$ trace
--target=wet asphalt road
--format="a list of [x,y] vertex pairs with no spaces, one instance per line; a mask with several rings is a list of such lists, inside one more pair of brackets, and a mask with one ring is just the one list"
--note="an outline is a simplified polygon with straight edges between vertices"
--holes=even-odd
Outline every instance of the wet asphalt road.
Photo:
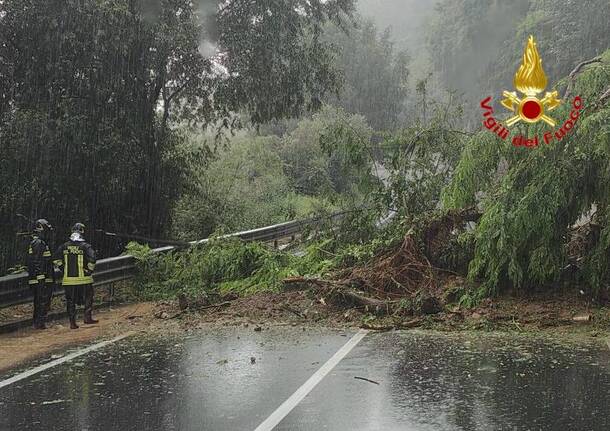
[[[540,338],[477,334],[446,334],[415,332],[370,333],[281,421],[277,430],[610,430],[610,351],[601,341],[584,344],[566,344]],[[181,336],[129,338],[0,389],[0,430],[254,430],[352,337],[353,332],[277,327],[256,333],[250,328],[230,328]],[[368,378],[380,384],[359,380],[355,376]]]

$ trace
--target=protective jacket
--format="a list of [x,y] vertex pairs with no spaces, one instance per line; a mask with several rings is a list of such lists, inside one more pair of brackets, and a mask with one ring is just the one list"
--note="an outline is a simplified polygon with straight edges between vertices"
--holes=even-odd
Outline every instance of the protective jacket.
[[53,263],[64,272],[61,283],[65,286],[75,286],[93,284],[92,274],[95,268],[96,260],[95,252],[90,244],[86,243],[80,234],[73,233],[69,241],[60,246],[57,252]]
[[54,282],[53,276],[54,270],[53,272],[52,256],[49,247],[45,241],[37,235],[33,235],[32,240],[29,246],[27,260],[27,268],[29,276],[29,285],[37,285],[42,281],[49,285]]

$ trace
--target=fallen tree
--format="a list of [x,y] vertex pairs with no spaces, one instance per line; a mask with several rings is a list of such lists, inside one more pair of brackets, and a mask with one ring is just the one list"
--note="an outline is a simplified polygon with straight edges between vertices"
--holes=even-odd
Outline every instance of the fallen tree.
[[434,256],[441,243],[467,229],[467,223],[477,220],[480,215],[474,208],[448,212],[419,220],[406,234],[402,242],[395,248],[382,251],[371,259],[361,264],[331,272],[327,278],[311,277],[287,277],[283,281],[285,291],[311,289],[322,300],[339,307],[356,308],[378,315],[422,315],[433,314],[443,311],[444,302],[443,281],[448,269],[435,267],[428,256]]
[[[465,146],[451,184],[444,192],[443,203],[446,208],[458,208],[475,205],[483,210],[475,231],[474,256],[469,263],[469,278],[482,281],[477,294],[478,300],[511,289],[527,292],[542,288],[549,290],[564,286],[576,287],[595,299],[604,299],[610,288],[610,164],[610,106],[606,104],[610,71],[610,50],[601,56],[579,64],[567,79],[568,91],[579,95],[585,103],[578,124],[570,135],[558,141],[521,151],[508,143],[501,143],[483,133],[473,136]],[[541,124],[523,125],[520,134],[532,136],[542,133]],[[554,113],[555,118],[565,118],[570,114],[570,102],[566,100]],[[588,219],[592,221],[585,230],[575,231],[574,226]],[[595,207],[595,217],[590,216]]]

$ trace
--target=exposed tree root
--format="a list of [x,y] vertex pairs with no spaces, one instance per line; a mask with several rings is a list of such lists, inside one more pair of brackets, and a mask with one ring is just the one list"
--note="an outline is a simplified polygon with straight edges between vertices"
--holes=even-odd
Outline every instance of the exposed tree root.
[[413,295],[420,289],[430,290],[434,285],[434,275],[432,267],[428,260],[418,249],[412,233],[408,233],[399,248],[378,257],[365,265],[352,268],[344,275],[344,280],[349,283],[358,286],[363,290],[383,299],[395,299]]
[[[284,286],[286,291],[310,289],[325,302],[339,307],[360,308],[367,312],[379,315],[434,314],[443,310],[443,302],[439,297],[437,270],[430,262],[429,256],[440,254],[441,246],[447,242],[449,237],[464,229],[466,223],[480,219],[480,213],[473,208],[450,212],[428,221],[417,236],[413,229],[406,234],[400,246],[380,254],[364,264],[342,270],[332,275],[332,279],[297,277],[284,279]],[[418,319],[403,325],[411,327],[421,324]],[[422,241],[417,241],[418,236]],[[423,242],[423,247],[418,245]]]
[[343,281],[324,280],[318,278],[292,277],[284,280],[284,284],[287,290],[307,289],[312,288],[327,301],[327,300],[338,306],[361,307],[376,314],[388,314],[392,312],[395,306],[394,301],[381,300],[376,298],[366,296],[363,292],[359,292],[351,287],[349,282]]

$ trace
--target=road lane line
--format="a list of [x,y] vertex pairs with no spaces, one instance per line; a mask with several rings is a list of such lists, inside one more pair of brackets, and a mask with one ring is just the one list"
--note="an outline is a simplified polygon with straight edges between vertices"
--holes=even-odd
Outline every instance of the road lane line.
[[67,355],[19,374],[0,382],[0,388],[2,388],[51,368],[64,363],[93,351],[97,350],[135,334],[135,332],[132,331],[116,337],[110,340],[104,341],[90,346]]
[[365,336],[369,331],[362,329],[357,333],[320,368],[295,392],[283,403],[263,422],[254,431],[270,431],[282,421],[314,388]]

